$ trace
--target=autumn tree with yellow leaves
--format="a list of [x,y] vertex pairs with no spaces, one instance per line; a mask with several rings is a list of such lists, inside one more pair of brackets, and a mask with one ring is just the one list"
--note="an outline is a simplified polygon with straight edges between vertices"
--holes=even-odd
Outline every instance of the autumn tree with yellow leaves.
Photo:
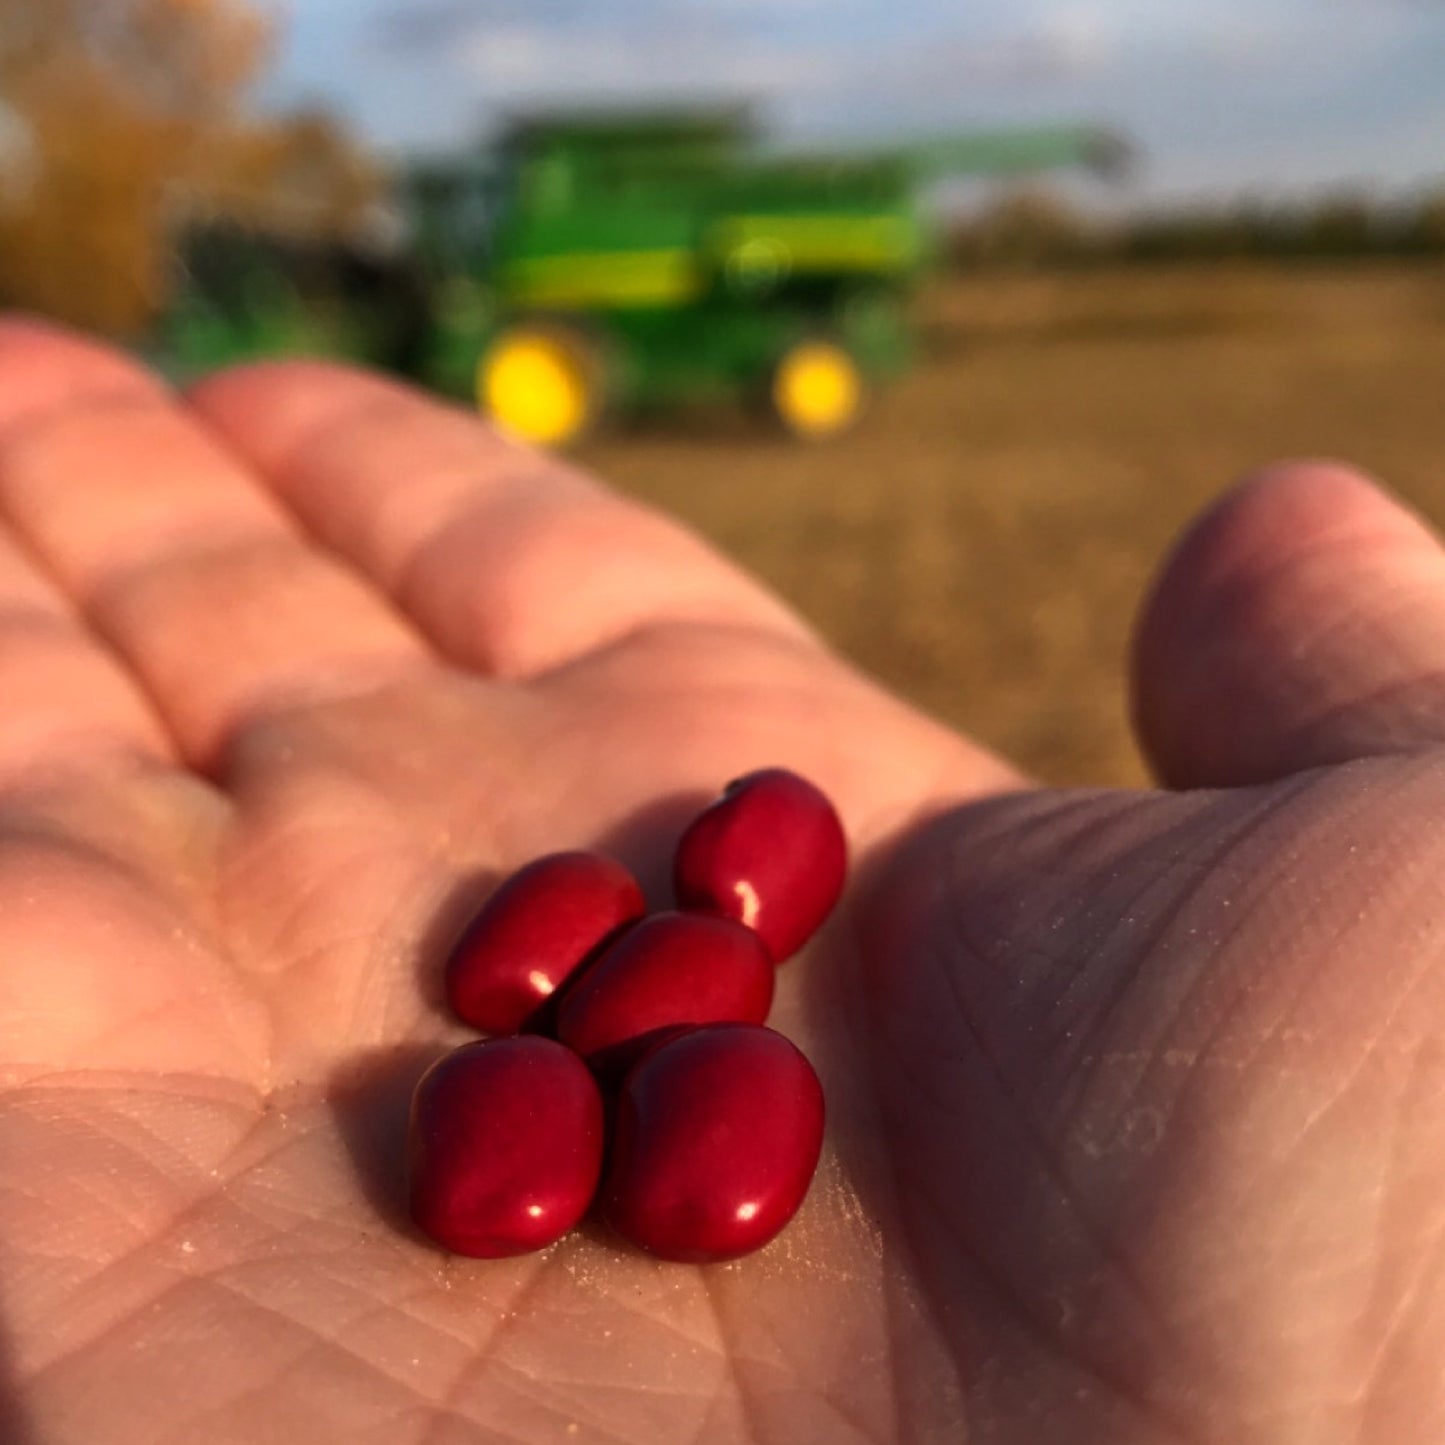
[[193,220],[225,218],[316,237],[336,235],[355,225],[377,193],[377,176],[335,125],[315,115],[261,125],[247,117],[244,100],[271,51],[267,25],[239,0],[0,0],[0,304],[17,305],[122,336],[139,332],[165,303],[172,241]]

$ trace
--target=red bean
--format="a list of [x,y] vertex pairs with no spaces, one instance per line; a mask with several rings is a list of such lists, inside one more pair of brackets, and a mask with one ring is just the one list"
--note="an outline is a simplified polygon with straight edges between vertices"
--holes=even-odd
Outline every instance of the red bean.
[[527,1036],[471,1043],[454,1051],[427,1070],[413,1094],[409,1146],[409,1191],[412,1216],[422,1232],[453,1253],[486,1258],[499,1258],[539,1250],[559,1238],[580,1220],[594,1197],[601,1171],[604,1129],[601,1095],[585,1065],[574,1053],[552,1040]]
[[618,1098],[610,1167],[600,1198],[609,1221],[624,1238],[664,1259],[687,1262],[721,1261],[750,1252],[769,1242],[795,1214],[806,1193],[820,1154],[824,1117],[822,1087],[807,1060],[787,1039],[770,1030],[746,1024],[719,1024],[692,1030],[652,1048],[629,1072]]
[[643,915],[646,907],[640,888],[627,870],[613,860],[583,852],[566,852],[541,857],[514,874],[495,891],[458,939],[446,964],[446,992],[452,1008],[464,1022],[490,1033],[513,1033],[523,1028],[593,951],[623,925]]
[[775,768],[754,772],[729,784],[722,797],[702,812],[684,833],[675,856],[674,883],[681,907],[732,919],[755,929],[777,963],[794,954],[822,923],[842,892],[848,852],[841,822],[827,797],[810,782],[786,770]]
[[654,915],[633,926],[564,991],[557,1013],[557,1038],[590,1059],[670,1025],[735,1021],[762,1024],[772,1003],[775,971],[770,957],[753,930],[724,919],[670,912]]

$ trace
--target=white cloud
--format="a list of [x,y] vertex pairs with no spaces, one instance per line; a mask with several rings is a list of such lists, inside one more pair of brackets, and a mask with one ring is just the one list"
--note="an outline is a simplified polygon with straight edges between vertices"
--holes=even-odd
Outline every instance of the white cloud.
[[544,24],[516,21],[477,26],[451,47],[457,63],[484,94],[504,100],[520,96],[644,97],[692,92],[752,96],[813,91],[839,79],[837,60],[820,51],[801,51],[784,43],[717,24],[715,13],[703,24],[692,26],[603,26],[587,24]]
[[1119,48],[1119,33],[1100,6],[1065,4],[1057,7],[1042,18],[1038,28],[1041,42],[1054,52],[1061,63],[1076,69],[1097,69],[1115,57]]

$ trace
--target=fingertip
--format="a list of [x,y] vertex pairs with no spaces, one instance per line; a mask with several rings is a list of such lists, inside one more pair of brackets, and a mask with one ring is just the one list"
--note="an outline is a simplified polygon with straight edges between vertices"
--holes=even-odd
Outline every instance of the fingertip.
[[379,377],[336,363],[311,359],[261,360],[229,367],[192,383],[183,394],[186,404],[200,419],[223,433],[245,439],[247,455],[262,466],[277,464],[292,453],[301,440],[329,426],[336,418],[399,393],[401,389]]
[[231,364],[192,381],[185,389],[185,396],[197,402],[220,403],[231,397],[243,397],[254,393],[268,396],[295,393],[305,397],[342,387],[374,383],[378,388],[392,385],[376,374],[343,363],[317,358],[280,358],[261,359]]
[[19,346],[48,346],[75,349],[102,350],[119,354],[120,348],[109,343],[95,333],[42,314],[18,308],[0,309],[0,347]]
[[117,346],[60,323],[21,312],[0,313],[0,426],[10,426],[30,416],[69,404],[79,397],[152,398],[165,392],[164,382],[137,359]]
[[1145,618],[1172,592],[1200,590],[1255,566],[1275,567],[1288,553],[1312,547],[1332,533],[1358,533],[1361,523],[1394,525],[1406,515],[1400,503],[1366,473],[1344,462],[1325,458],[1284,460],[1259,468],[1228,489],[1186,529],[1159,571]]
[[200,419],[238,446],[252,463],[270,471],[285,466],[303,447],[352,423],[394,422],[396,428],[444,422],[450,427],[460,423],[495,443],[495,435],[479,418],[409,382],[355,366],[315,359],[257,361],[229,368],[193,383],[184,394],[187,404]]
[[[1361,639],[1373,629],[1378,645],[1389,649],[1393,624],[1383,616],[1391,577],[1418,560],[1428,572],[1439,567],[1439,543],[1426,525],[1367,474],[1341,461],[1321,458],[1283,461],[1261,468],[1228,490],[1186,530],[1161,567],[1141,609],[1131,656],[1133,719],[1141,745],[1163,780],[1180,785],[1216,785],[1274,776],[1299,752],[1299,732],[1312,710],[1360,691],[1370,670],[1364,650],[1331,661],[1305,656],[1305,644],[1338,617],[1348,617]],[[1436,609],[1434,575],[1415,579],[1425,590],[1430,623],[1445,626],[1445,585]],[[1322,757],[1332,749],[1321,739]]]
[[79,332],[39,314],[17,309],[0,310],[0,345],[7,345],[13,340],[21,340],[27,336],[80,336]]

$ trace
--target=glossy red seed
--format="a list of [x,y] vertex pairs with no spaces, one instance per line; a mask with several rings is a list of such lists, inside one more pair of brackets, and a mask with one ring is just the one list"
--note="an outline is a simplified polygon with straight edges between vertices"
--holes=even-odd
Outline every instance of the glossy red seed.
[[555,1041],[530,1036],[477,1042],[455,1050],[429,1069],[417,1086],[412,1101],[408,1169],[410,1208],[417,1226],[438,1244],[457,1254],[497,1259],[540,1249],[560,1238],[582,1218],[595,1194],[601,1170],[604,1135],[603,1106],[598,1087],[580,1058]]
[[772,1003],[775,971],[770,957],[755,932],[730,920],[667,911],[635,924],[564,991],[557,1013],[557,1039],[589,1058],[667,1026],[729,1021],[763,1024]]
[[607,1218],[623,1237],[666,1260],[708,1262],[744,1255],[766,1244],[789,1222],[804,1198],[819,1158],[824,1120],[823,1092],[811,1065],[796,1047],[774,1031],[745,1024],[717,1024],[689,1031],[650,1050],[627,1075],[618,1097],[611,1161],[601,1197]]
[[617,929],[646,912],[640,886],[625,868],[610,859],[585,852],[565,852],[541,857],[511,876],[493,893],[456,942],[446,965],[446,992],[451,1007],[465,1023],[491,1033],[513,1033],[524,1027],[573,972]]
[[826,795],[805,779],[783,769],[766,769],[738,779],[691,823],[678,845],[674,870],[675,892],[681,907],[732,919],[756,929],[775,961],[781,962],[794,954],[822,923],[842,892],[847,863],[847,846],[841,822]]

